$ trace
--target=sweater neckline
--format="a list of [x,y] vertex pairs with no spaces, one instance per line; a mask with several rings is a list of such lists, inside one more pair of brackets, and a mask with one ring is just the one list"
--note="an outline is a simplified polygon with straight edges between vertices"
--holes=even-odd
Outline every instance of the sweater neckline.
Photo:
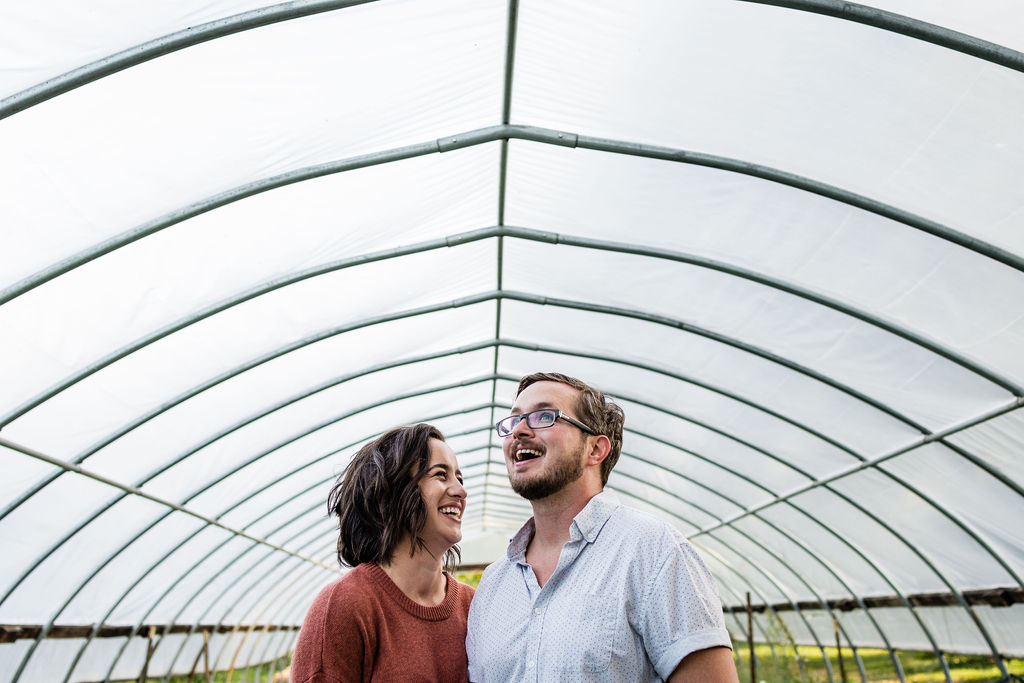
[[456,610],[457,596],[457,581],[447,572],[442,572],[446,580],[445,596],[442,602],[434,606],[426,606],[416,602],[407,596],[393,581],[379,565],[371,563],[364,564],[368,578],[405,611],[420,619],[431,621],[441,621],[454,615]]

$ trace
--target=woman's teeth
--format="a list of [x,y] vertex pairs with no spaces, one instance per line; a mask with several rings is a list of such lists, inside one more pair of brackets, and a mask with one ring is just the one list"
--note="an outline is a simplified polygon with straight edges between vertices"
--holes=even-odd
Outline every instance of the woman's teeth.
[[457,519],[461,519],[462,510],[458,507],[454,506],[449,506],[440,508],[441,514],[453,516]]

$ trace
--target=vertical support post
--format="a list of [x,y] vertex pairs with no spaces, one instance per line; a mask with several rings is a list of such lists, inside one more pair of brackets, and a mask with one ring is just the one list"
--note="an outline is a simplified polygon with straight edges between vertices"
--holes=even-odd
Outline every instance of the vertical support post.
[[204,640],[203,651],[204,661],[205,683],[211,683],[211,675],[209,661],[209,631],[204,629],[203,634]]
[[151,624],[148,630],[147,647],[147,654],[140,673],[139,679],[139,683],[145,683],[148,677],[148,667],[153,653],[155,649],[153,642],[155,634],[156,626]]
[[844,664],[841,652],[840,633],[838,618],[833,616],[834,633],[836,642],[837,657],[839,668],[841,683],[847,683],[847,679],[845,671]]
[[750,670],[750,683],[757,683],[756,670],[756,663],[754,651],[753,616],[753,612],[751,602],[751,594],[749,590],[746,592],[747,612],[748,640],[749,648]]

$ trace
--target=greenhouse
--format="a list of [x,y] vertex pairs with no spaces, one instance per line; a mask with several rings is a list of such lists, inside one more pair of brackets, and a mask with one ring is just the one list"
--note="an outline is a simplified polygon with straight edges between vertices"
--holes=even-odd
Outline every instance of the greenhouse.
[[[800,661],[795,680],[908,681],[910,656],[925,657],[940,680],[957,682],[956,656],[980,657],[1003,682],[1024,675],[1024,344],[1024,4],[1018,1],[650,0],[635,3],[568,0],[299,0],[272,5],[250,0],[148,2],[54,0],[0,8],[0,683],[202,679],[267,681],[287,668],[304,615],[320,589],[345,571],[336,561],[337,521],[327,516],[326,493],[358,447],[395,425],[429,422],[445,433],[466,478],[461,570],[475,573],[499,557],[532,510],[510,487],[495,422],[509,414],[520,377],[539,370],[578,376],[614,397],[627,414],[622,456],[607,483],[622,502],[670,522],[701,552],[718,585],[741,682],[775,657],[818,652],[820,679]],[[881,651],[883,675],[865,666],[868,652]]]

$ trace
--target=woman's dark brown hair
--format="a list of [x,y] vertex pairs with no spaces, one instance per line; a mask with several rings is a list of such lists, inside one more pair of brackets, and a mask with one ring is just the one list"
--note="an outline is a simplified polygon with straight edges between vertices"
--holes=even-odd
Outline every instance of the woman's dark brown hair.
[[[430,459],[430,439],[445,440],[442,434],[434,425],[422,424],[394,428],[360,448],[338,478],[328,497],[328,511],[339,518],[338,560],[340,564],[353,567],[364,562],[388,564],[399,542],[407,534],[411,537],[413,550],[426,549],[421,533],[426,523],[426,512],[418,485],[419,480],[426,474]],[[458,546],[453,546],[444,555],[444,568],[452,572],[460,557]]]

